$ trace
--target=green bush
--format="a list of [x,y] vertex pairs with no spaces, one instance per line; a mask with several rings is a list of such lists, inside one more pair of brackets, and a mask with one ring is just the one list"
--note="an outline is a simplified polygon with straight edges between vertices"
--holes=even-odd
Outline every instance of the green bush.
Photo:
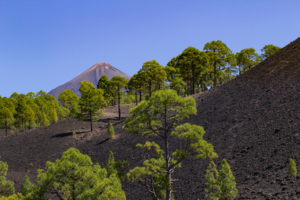
[[112,138],[113,137],[115,132],[114,129],[114,128],[111,122],[109,122],[108,130],[108,134],[109,138]]

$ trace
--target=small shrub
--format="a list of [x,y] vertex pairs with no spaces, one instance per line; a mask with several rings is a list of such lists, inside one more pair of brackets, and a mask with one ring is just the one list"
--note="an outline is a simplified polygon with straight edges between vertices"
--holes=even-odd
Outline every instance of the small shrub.
[[13,136],[14,132],[12,129],[10,132]]
[[30,163],[30,166],[33,166],[33,163]]
[[69,143],[66,143],[66,147],[68,144]]
[[108,131],[108,135],[110,139],[113,137],[115,132],[113,126],[111,122],[109,122]]
[[90,136],[87,136],[87,140],[90,140]]
[[73,131],[73,137],[77,138],[75,137],[77,136],[75,131]]
[[297,175],[297,173],[296,164],[292,158],[290,158],[288,168],[288,174],[292,175],[296,177]]

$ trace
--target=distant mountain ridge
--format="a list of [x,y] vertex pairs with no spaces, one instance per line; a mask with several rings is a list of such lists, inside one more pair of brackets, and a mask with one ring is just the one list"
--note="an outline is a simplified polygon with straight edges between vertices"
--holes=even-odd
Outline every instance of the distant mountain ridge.
[[132,77],[115,68],[109,64],[104,62],[99,62],[94,65],[88,69],[78,76],[64,84],[52,90],[48,93],[54,96],[58,99],[59,94],[65,90],[67,89],[71,89],[73,91],[80,97],[80,93],[79,90],[80,86],[80,82],[86,80],[94,84],[95,86],[96,87],[101,76],[104,74],[110,79],[114,76],[118,75],[124,77],[128,80]]

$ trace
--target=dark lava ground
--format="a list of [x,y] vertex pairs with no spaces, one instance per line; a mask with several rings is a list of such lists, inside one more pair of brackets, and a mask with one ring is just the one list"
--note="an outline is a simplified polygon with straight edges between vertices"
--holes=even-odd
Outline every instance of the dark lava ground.
[[[236,199],[300,199],[300,178],[291,177],[287,172],[288,158],[293,158],[298,166],[300,166],[299,154],[300,150],[300,37],[278,52],[241,76],[207,92],[194,95],[197,105],[197,114],[191,116],[182,123],[187,122],[203,126],[206,132],[204,138],[215,146],[215,150],[220,157],[215,161],[219,165],[222,159],[226,158],[230,165],[236,180],[239,192]],[[61,156],[64,151],[71,147],[75,147],[92,158],[94,163],[98,162],[102,167],[106,167],[109,151],[112,150],[116,160],[128,160],[130,164],[127,170],[131,169],[142,164],[143,158],[135,148],[135,144],[146,142],[145,138],[121,130],[129,111],[129,105],[122,105],[122,120],[117,120],[117,106],[105,108],[106,116],[101,118],[94,126],[95,130],[90,133],[89,122],[82,123],[70,118],[58,122],[46,127],[34,129],[5,137],[4,130],[0,130],[0,155],[2,160],[8,163],[9,167],[7,179],[15,181],[16,190],[19,191],[24,175],[28,174],[34,183],[37,168],[44,168],[46,161],[54,161]],[[179,200],[186,199],[204,199],[205,170],[208,164],[208,160],[187,160],[182,163],[182,168],[176,170],[173,177],[181,180],[174,183],[175,199]],[[124,181],[122,183],[128,200],[150,199],[148,194],[144,188],[137,184]],[[116,137],[107,141],[107,128],[109,120],[113,123]],[[180,146],[180,141],[172,140],[172,149]],[[162,145],[158,138],[150,138],[146,140],[154,140]],[[72,131],[77,131],[77,138],[72,137]],[[54,193],[51,199],[57,199]],[[300,167],[296,168],[300,171]]]

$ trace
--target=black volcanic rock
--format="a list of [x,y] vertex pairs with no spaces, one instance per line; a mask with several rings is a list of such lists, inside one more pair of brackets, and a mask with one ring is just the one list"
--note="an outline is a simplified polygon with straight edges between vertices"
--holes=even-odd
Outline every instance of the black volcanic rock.
[[58,99],[58,95],[62,92],[67,89],[71,89],[73,91],[80,97],[80,92],[78,91],[80,87],[80,82],[86,80],[94,84],[95,88],[96,87],[101,76],[104,74],[110,79],[114,76],[121,75],[119,76],[125,77],[128,81],[131,77],[130,76],[111,66],[110,64],[102,62],[99,62],[91,67],[87,70],[81,74],[70,81],[52,90],[48,93],[54,96]]

